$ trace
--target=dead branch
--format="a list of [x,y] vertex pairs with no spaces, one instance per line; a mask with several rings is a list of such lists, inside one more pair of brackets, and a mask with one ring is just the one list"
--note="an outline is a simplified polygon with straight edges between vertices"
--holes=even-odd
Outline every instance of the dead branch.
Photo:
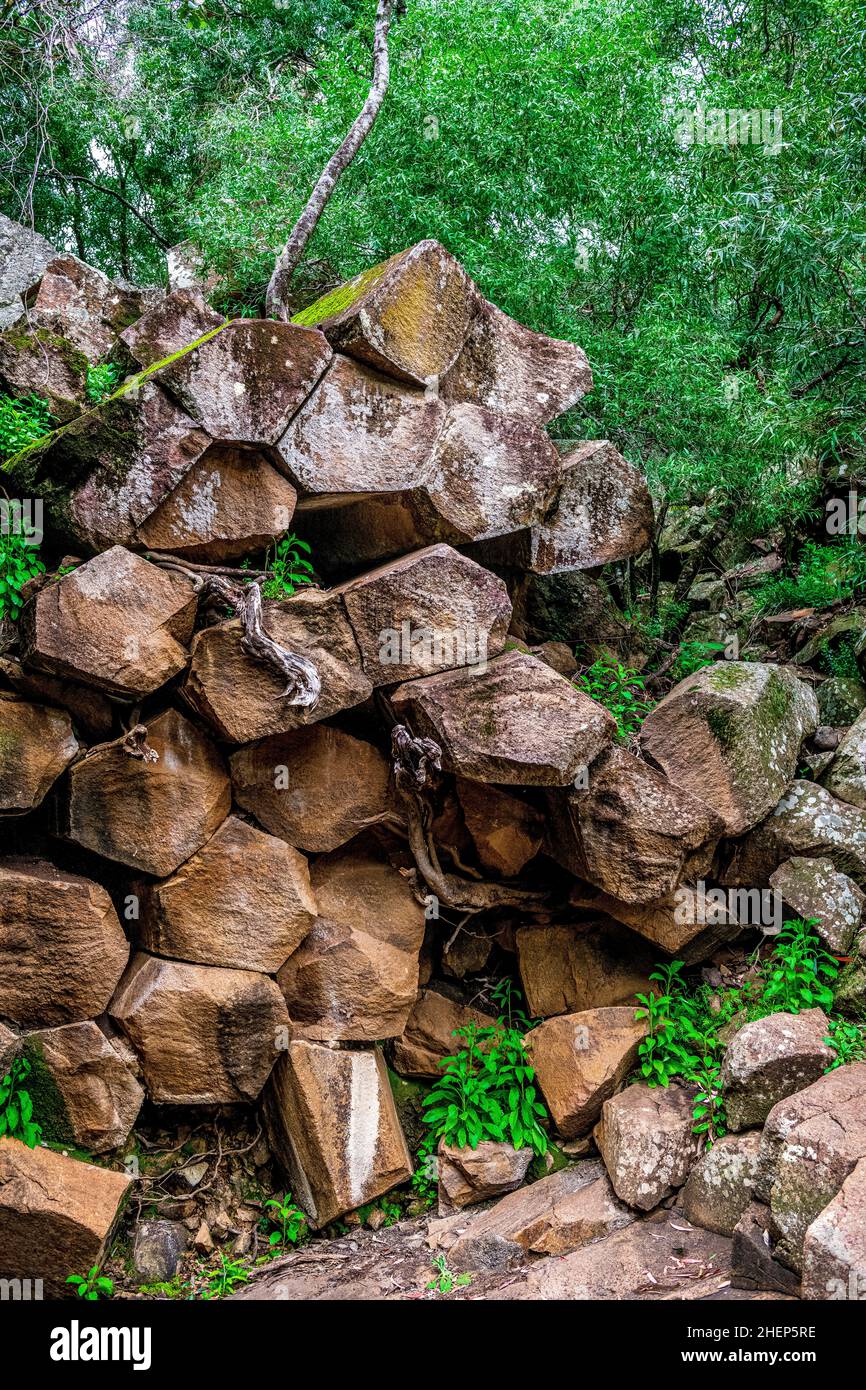
[[261,586],[256,582],[245,585],[234,585],[220,575],[209,575],[201,581],[201,590],[204,597],[216,596],[234,608],[241,623],[242,630],[241,647],[246,654],[270,667],[286,680],[286,687],[280,696],[294,706],[311,709],[317,704],[321,694],[321,681],[316,667],[308,658],[284,648],[268,635],[263,626]]

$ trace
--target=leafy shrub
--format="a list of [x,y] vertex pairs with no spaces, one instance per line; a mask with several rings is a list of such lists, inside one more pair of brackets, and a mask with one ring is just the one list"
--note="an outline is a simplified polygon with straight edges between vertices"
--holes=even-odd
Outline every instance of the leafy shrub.
[[575,686],[589,694],[593,699],[604,706],[615,718],[619,741],[626,742],[639,731],[643,719],[652,707],[652,702],[647,695],[643,678],[637,673],[625,667],[619,662],[611,664],[599,658],[582,674],[577,676],[574,681]]
[[860,674],[859,667],[852,639],[848,639],[839,642],[834,648],[828,641],[821,645],[820,662],[823,667],[832,677],[859,680]]
[[818,1007],[827,1010],[833,1006],[833,991],[831,984],[838,974],[839,968],[835,959],[825,951],[813,929],[817,922],[794,919],[784,925],[776,938],[772,954],[763,967],[758,1008],[763,1015],[775,1012],[793,1012]]
[[86,1275],[71,1275],[67,1277],[66,1283],[75,1286],[78,1297],[91,1301],[96,1301],[101,1297],[111,1298],[115,1289],[111,1277],[99,1275],[98,1265],[93,1265]]
[[659,994],[637,994],[636,1018],[647,1023],[647,1033],[639,1045],[640,1073],[648,1086],[666,1086],[675,1078],[690,1080],[695,1076],[705,1057],[715,1046],[714,1036],[701,1028],[702,1011],[697,997],[689,994],[681,973],[685,963],[676,960],[666,965],[658,966],[650,975],[650,980],[662,986]]
[[18,400],[5,396],[0,396],[0,463],[51,432],[54,424],[47,402],[36,394],[32,394]]
[[852,599],[866,588],[866,546],[852,536],[832,544],[820,545],[811,541],[804,545],[795,576],[772,576],[754,591],[759,614],[803,607],[822,608]]
[[45,566],[39,558],[36,549],[23,533],[11,532],[0,532],[0,620],[7,618],[16,621],[23,605],[21,591],[30,580],[45,572]]
[[272,1210],[272,1215],[268,1218],[277,1228],[268,1235],[268,1245],[273,1248],[296,1245],[306,1232],[307,1220],[305,1213],[293,1202],[291,1193],[287,1192],[283,1199],[270,1199],[265,1202],[265,1207]]
[[0,1079],[0,1137],[7,1136],[20,1139],[29,1148],[35,1147],[42,1137],[41,1126],[33,1120],[33,1106],[30,1094],[23,1085],[32,1070],[29,1061],[23,1057],[16,1057],[12,1062],[7,1074]]
[[94,403],[98,403],[106,399],[116,391],[123,378],[123,370],[115,364],[108,363],[97,365],[89,365],[87,369],[86,392],[88,399]]
[[310,546],[293,534],[280,538],[268,554],[265,567],[269,575],[262,587],[263,597],[277,599],[292,596],[300,587],[311,584],[314,572],[312,564],[304,557],[311,553]]
[[836,1055],[833,1061],[824,1071],[830,1071],[852,1062],[866,1060],[866,1030],[863,1026],[837,1017],[829,1019],[829,1033],[823,1040],[835,1051]]
[[676,681],[683,679],[706,666],[714,663],[720,659],[725,650],[724,643],[693,640],[680,644],[680,652],[671,670],[672,678]]
[[207,1272],[207,1285],[201,1296],[203,1300],[208,1301],[222,1298],[233,1292],[235,1288],[249,1282],[249,1273],[242,1260],[228,1256],[223,1252],[219,1253],[220,1264]]

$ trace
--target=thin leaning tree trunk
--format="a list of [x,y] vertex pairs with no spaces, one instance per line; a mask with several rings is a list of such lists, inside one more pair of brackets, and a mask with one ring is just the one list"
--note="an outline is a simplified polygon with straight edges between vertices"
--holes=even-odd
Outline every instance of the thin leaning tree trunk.
[[388,36],[394,0],[378,0],[373,47],[373,77],[369,93],[362,109],[339,148],[331,158],[320,176],[306,205],[276,261],[266,294],[266,311],[268,316],[286,321],[289,317],[289,284],[322,213],[330,198],[339,179],[353,160],[376,120],[388,88],[390,74],[388,48]]

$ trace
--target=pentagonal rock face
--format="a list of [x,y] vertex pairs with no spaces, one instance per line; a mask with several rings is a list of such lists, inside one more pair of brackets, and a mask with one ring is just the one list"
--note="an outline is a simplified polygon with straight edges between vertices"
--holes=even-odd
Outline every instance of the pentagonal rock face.
[[264,1096],[264,1116],[271,1148],[286,1172],[292,1189],[316,1229],[408,1180],[413,1168],[397,1115],[382,1054],[377,1050],[335,1050],[309,1041],[293,1041],[275,1067]]
[[146,951],[186,961],[274,973],[298,946],[311,927],[317,911],[305,858],[290,846],[231,815],[209,841],[165,882],[143,886],[139,940]]
[[120,331],[140,316],[143,305],[143,291],[118,286],[102,273],[70,254],[64,254],[51,261],[45,269],[31,309],[31,316],[36,323],[60,331],[94,363],[110,352]]
[[23,320],[0,335],[0,386],[10,396],[21,397],[30,395],[38,382],[38,394],[47,401],[50,412],[58,421],[65,421],[82,409],[86,401],[87,358],[64,337],[45,328],[39,328]]
[[593,761],[611,739],[616,726],[610,714],[543,663],[517,650],[496,659],[479,672],[471,667],[418,680],[398,688],[391,698],[397,718],[408,721],[416,735],[433,738],[442,748],[444,768],[477,781],[507,784],[564,786]]
[[503,652],[512,608],[503,582],[444,543],[423,549],[359,577],[337,590],[341,596],[360,650],[364,670],[374,686],[430,675],[440,670],[481,663]]
[[266,739],[235,752],[229,760],[236,802],[255,816],[265,828],[288,843],[306,851],[320,853],[336,849],[357,834],[367,822],[381,815],[388,806],[389,766],[376,747],[331,726],[315,725]]
[[277,448],[293,481],[308,495],[324,501],[325,495],[398,492],[424,480],[434,443],[444,419],[445,408],[437,397],[393,381],[346,357],[337,354],[310,398],[303,404]]
[[120,338],[140,366],[149,367],[182,350],[191,346],[206,335],[222,327],[227,320],[209,306],[199,288],[191,287],[172,291],[120,334]]
[[464,1045],[462,1038],[454,1036],[457,1030],[474,1025],[478,1028],[489,1027],[495,1022],[491,1017],[469,1006],[459,1003],[432,989],[421,989],[409,1015],[404,1031],[394,1044],[392,1057],[394,1069],[402,1075],[439,1077],[442,1073],[440,1061],[455,1054]]
[[84,878],[58,870],[45,860],[0,860],[0,1014],[21,1027],[43,1027],[91,1019],[103,1011],[129,958],[128,944],[108,894],[102,887]]
[[722,1070],[728,1126],[734,1131],[762,1125],[775,1103],[816,1082],[834,1060],[835,1053],[825,1040],[829,1032],[829,1022],[821,1009],[813,1009],[797,1014],[781,1012],[744,1025],[732,1038],[726,1050]]
[[632,1004],[635,993],[649,990],[649,975],[655,967],[656,955],[628,930],[602,917],[598,922],[573,926],[520,927],[515,934],[521,979],[530,1015],[543,1018],[601,1007]]
[[764,664],[721,661],[707,667],[680,682],[644,720],[641,733],[642,748],[676,785],[709,803],[724,818],[728,834],[739,835],[757,824],[774,806],[795,774],[800,742],[818,726],[817,697],[789,669]]
[[289,1021],[281,994],[273,981],[261,973],[160,960],[142,953],[134,957],[108,1011],[128,1038],[139,1057],[148,1095],[156,1102],[178,1104],[218,1104],[255,1101],[288,1037]]
[[38,282],[47,265],[56,258],[57,253],[47,240],[31,229],[0,214],[0,329],[12,323],[24,312],[22,295]]
[[418,957],[424,934],[424,912],[406,879],[395,870],[372,842],[361,841],[318,859],[312,867],[311,881],[321,915],[299,948],[289,958],[277,976],[295,1027],[295,1035],[324,1040],[372,1041],[401,1035],[418,990]]
[[682,1191],[680,1200],[684,1214],[691,1223],[730,1238],[752,1200],[761,1139],[759,1130],[740,1135],[730,1134],[714,1141],[712,1146],[698,1159]]
[[59,479],[82,477],[85,468],[91,470],[70,494],[68,521],[75,537],[95,551],[134,541],[137,528],[173,489],[211,441],[209,435],[151,379],[75,422],[46,452],[46,468]]
[[803,1240],[810,1225],[835,1196],[860,1159],[866,1157],[866,1063],[852,1063],[824,1075],[811,1086],[779,1102],[771,1111],[764,1128],[756,1184],[757,1195],[771,1204],[773,1236],[778,1239],[778,1256],[799,1271],[802,1267]]
[[535,807],[496,788],[458,778],[457,790],[464,820],[482,865],[499,877],[512,877],[519,873],[541,848],[544,830],[543,815]]
[[833,1199],[815,1219],[807,1230],[804,1242],[802,1297],[807,1300],[863,1299],[866,1286],[866,1158],[858,1162]]
[[147,742],[159,757],[155,763],[130,756],[116,743],[95,750],[72,770],[70,781],[69,837],[101,855],[158,877],[165,877],[204,845],[228,815],[231,797],[230,782],[222,759],[214,746],[197,728],[172,709],[148,724]]
[[477,292],[462,267],[439,243],[427,239],[353,278],[295,316],[293,323],[319,327],[335,348],[396,378],[420,385],[432,383],[452,366],[461,351],[479,302]]
[[534,332],[512,319],[493,304],[484,300],[472,324],[464,347],[453,368],[441,384],[443,399],[455,402],[472,402],[512,415],[521,415],[539,424],[545,424],[578,402],[592,387],[592,374],[585,354],[577,345]]
[[571,872],[625,902],[648,902],[672,892],[682,877],[689,855],[705,847],[703,868],[709,865],[714,848],[724,830],[724,823],[705,802],[672,784],[654,769],[621,748],[611,748],[588,771],[588,787],[548,796],[551,819],[548,836],[549,852]]
[[22,653],[25,664],[49,674],[88,683],[111,694],[131,699],[153,692],[184,669],[189,659],[186,646],[192,635],[197,603],[190,580],[175,572],[165,571],[117,545],[45,587],[26,605],[22,618]]
[[849,876],[860,886],[866,888],[866,813],[835,799],[822,787],[804,780],[795,780],[767,820],[738,843],[725,870],[723,882],[753,884],[762,882],[785,861],[795,856],[829,859],[837,870]]
[[770,882],[797,916],[816,923],[815,932],[830,950],[842,954],[847,953],[860,926],[866,897],[851,879],[836,870],[828,858],[809,858],[795,856],[781,865],[770,877]]
[[45,1139],[82,1148],[95,1154],[115,1149],[124,1143],[137,1117],[144,1098],[143,1089],[95,1022],[89,1021],[30,1033],[22,1042],[21,1050],[32,1066],[26,1084]]
[[647,548],[652,537],[654,517],[651,498],[643,477],[608,441],[592,441],[582,444],[561,458],[563,480],[545,522],[531,530],[530,568],[540,573],[559,573],[576,569],[587,569],[639,554]]
[[227,563],[266,547],[276,535],[286,530],[294,513],[297,495],[293,486],[258,452],[216,445],[207,450],[138,530],[136,541],[152,550],[183,556],[199,563]]
[[159,379],[185,408],[214,438],[224,443],[256,445],[277,443],[292,417],[315,385],[333,355],[323,335],[314,330],[266,320],[240,320],[231,322],[200,345],[192,348],[158,373]]
[[366,699],[373,689],[362,669],[358,648],[338,595],[312,590],[264,607],[264,628],[275,642],[310,659],[318,670],[322,688],[318,704],[306,710],[291,704],[285,699],[286,678],[241,650],[241,625],[234,620],[200,631],[193,642],[191,668],[183,691],[186,698],[226,741],[246,743],[325,719]]
[[639,1043],[646,1031],[645,1022],[636,1019],[634,1007],[593,1009],[548,1020],[528,1034],[526,1040],[538,1082],[559,1133],[568,1139],[587,1132],[600,1116],[603,1104],[618,1088],[637,1064]]
[[532,1148],[526,1147],[517,1150],[509,1143],[481,1140],[475,1149],[452,1147],[441,1141],[438,1148],[438,1211],[441,1216],[513,1191],[523,1182],[532,1157]]
[[593,1133],[617,1197],[640,1210],[649,1211],[685,1182],[701,1148],[701,1137],[693,1133],[693,1094],[679,1085],[652,1089],[636,1083],[605,1102],[601,1119]]
[[866,713],[863,713],[853,724],[837,749],[827,769],[821,776],[821,782],[831,794],[841,800],[862,810],[866,809]]
[[39,805],[50,788],[78,752],[79,746],[73,732],[69,715],[64,711],[30,703],[0,692],[0,813],[24,813]]
[[0,1142],[0,1274],[3,1278],[42,1280],[44,1295],[57,1299],[70,1296],[66,1280],[70,1272],[84,1273],[102,1262],[112,1233],[134,1180],[126,1174],[87,1164],[41,1147],[30,1149],[18,1140],[2,1138]]

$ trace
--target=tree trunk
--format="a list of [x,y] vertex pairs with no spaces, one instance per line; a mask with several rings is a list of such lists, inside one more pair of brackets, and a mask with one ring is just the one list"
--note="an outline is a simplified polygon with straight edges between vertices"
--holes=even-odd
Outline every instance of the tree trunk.
[[338,180],[349,166],[372,128],[383,102],[389,83],[388,35],[393,9],[393,0],[378,0],[373,47],[374,67],[371,87],[363,107],[344,140],[323,170],[307,203],[277,259],[267,290],[266,309],[268,316],[286,321],[289,317],[289,283]]

